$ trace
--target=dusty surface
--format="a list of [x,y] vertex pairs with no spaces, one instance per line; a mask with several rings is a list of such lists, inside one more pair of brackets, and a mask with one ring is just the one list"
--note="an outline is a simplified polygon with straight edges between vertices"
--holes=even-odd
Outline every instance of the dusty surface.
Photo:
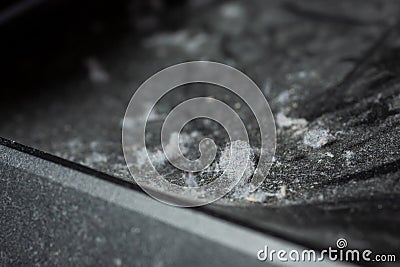
[[[277,151],[274,164],[260,191],[250,195],[247,190],[238,190],[220,202],[231,206],[212,205],[205,207],[220,216],[313,247],[321,248],[334,244],[338,237],[347,237],[352,246],[371,247],[383,253],[399,250],[399,202],[400,132],[399,45],[400,31],[396,21],[400,10],[399,1],[341,1],[246,1],[193,1],[187,5],[166,9],[156,6],[139,13],[142,8],[130,3],[112,6],[105,11],[94,9],[93,16],[87,18],[85,10],[93,10],[93,6],[84,7],[67,26],[59,23],[64,18],[56,12],[46,15],[54,27],[49,29],[30,22],[28,17],[0,29],[9,39],[1,44],[3,82],[0,135],[119,178],[131,181],[121,150],[121,127],[125,109],[136,88],[151,75],[167,66],[185,61],[202,59],[222,62],[242,70],[258,84],[268,99],[275,116],[277,128]],[[190,137],[185,145],[189,157],[196,157],[198,141],[204,136],[213,137],[223,149],[227,141],[224,132],[215,124],[200,121],[184,129]],[[213,167],[195,177],[183,175],[166,164],[159,167],[176,183],[200,184],[216,178],[222,149]],[[188,87],[176,96],[168,99],[159,106],[159,113],[152,126],[156,127],[174,103],[193,95]],[[245,107],[233,98],[228,101],[248,122],[249,132],[256,132]],[[252,143],[256,161],[258,136],[254,134]],[[158,140],[150,138],[152,148],[156,150]],[[10,34],[17,29],[23,33],[17,36]]]
[[[124,179],[130,179],[121,150],[120,135],[124,110],[134,90],[149,76],[166,66],[183,61],[199,59],[219,61],[236,67],[246,73],[263,89],[276,117],[278,134],[276,160],[262,187],[264,194],[254,196],[235,194],[234,200],[243,202],[260,201],[270,204],[335,201],[343,199],[399,193],[398,176],[392,176],[376,184],[376,175],[395,171],[399,165],[399,112],[398,65],[398,27],[393,26],[399,6],[395,1],[373,2],[343,1],[329,4],[312,1],[300,5],[294,2],[264,1],[207,3],[202,5],[196,1],[184,7],[177,7],[166,12],[166,18],[154,17],[154,11],[133,21],[123,17],[107,24],[93,17],[93,24],[101,26],[80,29],[91,34],[82,44],[72,44],[66,54],[81,46],[81,50],[73,59],[57,56],[56,60],[47,59],[48,65],[40,74],[45,82],[24,84],[24,81],[10,81],[7,85],[10,91],[16,91],[18,105],[4,111],[8,118],[2,122],[0,132],[3,136]],[[188,133],[197,132],[197,137],[209,136],[215,138],[223,148],[227,138],[217,125],[198,124],[188,127]],[[196,183],[213,178],[218,172],[214,170],[196,177]],[[174,177],[183,175],[164,165],[164,172]],[[192,138],[188,146],[196,157],[196,138]],[[112,42],[108,38],[116,26],[121,31]],[[139,27],[150,27],[150,33],[140,34]],[[189,88],[181,93],[182,99],[191,94]],[[177,22],[174,17],[184,13],[184,20]],[[57,80],[53,75],[56,71],[62,74]],[[160,19],[171,23],[160,26]],[[160,109],[161,119],[167,111]],[[166,101],[168,110],[174,104]],[[104,48],[105,39],[111,46]],[[72,31],[65,36],[74,38]],[[138,20],[149,23],[138,25]],[[77,71],[68,72],[77,66]]]

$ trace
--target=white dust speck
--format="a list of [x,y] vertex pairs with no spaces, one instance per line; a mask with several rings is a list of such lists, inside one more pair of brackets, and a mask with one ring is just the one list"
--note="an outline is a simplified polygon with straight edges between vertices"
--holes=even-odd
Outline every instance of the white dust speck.
[[96,164],[100,163],[104,163],[107,162],[107,156],[103,154],[101,154],[97,152],[93,152],[90,156],[86,157],[83,163],[84,164],[89,166],[92,167]]
[[158,150],[151,152],[147,151],[145,147],[140,150],[136,152],[138,153],[135,153],[136,157],[136,161],[134,165],[138,167],[139,168],[146,166],[147,162],[149,158],[154,167],[155,166],[159,166],[165,163],[167,159],[165,155],[162,150]]
[[272,91],[272,82],[268,79],[266,79],[264,84],[263,89],[264,94],[266,97],[270,96],[270,95]]
[[190,34],[186,31],[179,31],[171,33],[161,33],[148,38],[144,42],[144,47],[155,48],[153,47],[163,49],[167,47],[173,47],[181,49],[188,53],[195,53],[199,51],[203,45],[207,43],[208,35],[204,33]]
[[185,175],[184,179],[185,181],[185,185],[189,187],[198,187],[198,182],[197,184],[196,176],[192,173],[189,172],[189,173]]
[[[206,172],[218,173],[223,172],[227,178],[237,177],[242,167],[248,165],[244,172],[241,179],[229,194],[230,199],[240,199],[252,202],[257,202],[261,203],[265,202],[268,197],[274,197],[272,198],[282,199],[286,197],[286,192],[287,188],[286,185],[281,186],[279,190],[275,192],[266,192],[262,190],[258,190],[254,191],[254,188],[250,182],[255,170],[255,149],[252,149],[248,143],[244,141],[235,141],[226,146],[223,150],[217,164],[209,167]],[[249,158],[245,156],[249,154]]]
[[[218,170],[223,171],[227,177],[236,177],[241,174],[239,172],[243,166],[247,166],[244,172],[240,181],[233,189],[230,193],[230,197],[234,199],[247,199],[248,201],[263,202],[262,198],[263,199],[267,197],[268,193],[260,191],[253,192],[254,189],[250,182],[251,178],[255,171],[254,151],[247,142],[241,141],[233,141],[232,144],[232,151],[230,151],[231,147],[229,145],[222,151],[221,156],[218,163]],[[246,157],[247,154],[250,157]]]
[[400,109],[400,95],[399,95],[395,97],[389,102],[389,111],[397,110]]
[[[247,167],[244,172],[241,181],[247,182],[253,174],[255,170],[255,165],[253,160],[254,158],[254,152],[251,148],[249,144],[244,141],[238,140],[233,142],[224,149],[221,154],[218,165],[221,171],[229,177],[237,177],[242,166],[247,165]],[[246,155],[250,155],[250,157],[246,157]]]
[[[182,154],[186,154],[188,151],[188,145],[191,138],[189,134],[183,133],[179,134],[178,132],[175,132],[171,134],[168,144],[164,147],[164,152],[173,157],[171,158],[175,158],[179,156],[179,152],[180,150]],[[180,147],[179,143],[180,144],[182,145]]]
[[253,193],[248,194],[250,195],[244,197],[245,200],[251,202],[264,203],[267,197],[267,196],[265,192],[261,191],[257,191]]
[[98,60],[94,58],[88,58],[85,62],[85,64],[88,70],[88,74],[90,81],[92,81],[94,83],[103,83],[108,82],[110,78],[109,75],[104,69]]
[[290,118],[285,116],[283,112],[279,112],[276,117],[276,122],[280,128],[302,128],[306,127],[308,123],[307,120],[306,120],[302,118]]
[[81,144],[83,144],[81,140],[77,138],[73,138],[75,139],[72,139],[69,141],[67,143],[68,148],[73,149],[75,149],[81,146],[83,145]]
[[[135,153],[136,157],[136,161],[134,165],[139,168],[145,166],[147,162],[147,156],[153,165],[154,166],[159,166],[164,164],[168,161],[164,151],[167,151],[172,157],[172,159],[176,158],[179,154],[179,148],[182,154],[186,154],[189,150],[189,145],[194,136],[198,136],[200,133],[196,131],[189,134],[185,133],[181,133],[175,132],[171,134],[169,141],[167,145],[165,145],[164,150],[160,149],[153,151],[149,151],[145,148],[141,148],[137,153]],[[176,136],[179,135],[179,139]],[[178,142],[175,140],[179,140]]]
[[324,153],[320,156],[324,157],[318,160],[318,163],[320,163],[324,162],[324,159],[323,158],[327,158],[327,157],[332,158],[334,158],[334,156],[331,152],[328,152]]
[[304,135],[303,141],[304,145],[309,146],[313,148],[320,148],[336,140],[335,136],[332,135],[329,131],[330,130],[325,129],[317,128],[319,129],[314,129],[307,131]]
[[147,113],[143,113],[142,115],[136,117],[128,116],[124,117],[120,122],[120,127],[124,126],[125,129],[129,131],[129,133],[133,135],[138,134],[140,134],[136,131],[140,131],[141,128],[137,126],[141,124],[144,122],[153,122],[161,119],[161,115],[154,109],[152,104],[150,103],[143,103],[143,110],[147,111],[151,109],[150,113],[147,118]]
[[277,198],[281,199],[286,197],[286,193],[287,187],[286,185],[282,185],[280,188],[280,189],[279,193],[276,194]]
[[235,3],[227,3],[222,6],[220,10],[222,16],[226,18],[232,19],[239,18],[242,16],[243,16],[243,9],[239,4]]
[[356,154],[352,151],[345,151],[344,156],[346,163],[346,165],[349,165],[347,166],[351,165],[351,162],[355,155]]
[[286,104],[284,103],[288,102],[290,96],[290,92],[287,90],[286,90],[282,92],[276,97],[276,102],[279,104]]
[[[254,152],[248,143],[244,141],[237,140],[227,144],[225,148],[221,151],[221,155],[216,163],[211,165],[202,171],[203,174],[208,174],[212,173],[214,175],[222,174],[224,178],[219,177],[218,179],[224,179],[231,180],[241,176],[241,180],[237,184],[230,193],[231,199],[242,199],[249,194],[251,190],[249,181],[255,171]],[[247,168],[243,171],[243,167]]]
[[119,258],[115,258],[113,261],[116,267],[117,266],[118,267],[122,265],[122,260]]
[[274,197],[278,199],[282,199],[286,198],[287,192],[287,187],[286,185],[282,185],[278,191],[273,193],[269,192],[265,192],[261,190],[258,190],[245,196],[244,199],[250,202],[265,203],[268,197]]

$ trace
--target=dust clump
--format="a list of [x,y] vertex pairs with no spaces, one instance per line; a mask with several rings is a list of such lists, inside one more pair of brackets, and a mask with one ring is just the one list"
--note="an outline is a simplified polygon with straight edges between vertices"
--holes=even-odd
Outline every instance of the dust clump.
[[319,129],[314,129],[307,131],[304,135],[303,141],[304,145],[311,147],[315,149],[320,148],[335,141],[336,137],[332,135],[328,129],[327,129],[317,128]]
[[302,118],[290,118],[285,116],[283,112],[279,112],[276,117],[276,122],[280,128],[302,128],[306,127],[308,123],[307,120],[306,120]]
[[350,150],[346,151],[345,150],[344,156],[347,167],[348,166],[352,164],[352,159],[354,158],[355,154],[353,151],[348,151]]
[[110,78],[108,73],[105,70],[97,59],[93,58],[88,58],[85,62],[85,64],[88,70],[88,75],[91,82],[96,83],[104,83],[108,82]]

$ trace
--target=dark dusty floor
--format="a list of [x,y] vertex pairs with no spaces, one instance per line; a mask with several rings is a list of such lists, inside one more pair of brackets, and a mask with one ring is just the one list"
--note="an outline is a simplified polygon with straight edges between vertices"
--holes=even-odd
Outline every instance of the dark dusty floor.
[[[387,231],[392,235],[397,233],[395,225],[398,220],[398,198],[400,191],[400,165],[399,134],[400,110],[399,67],[396,61],[399,57],[400,28],[395,24],[400,7],[399,1],[302,1],[226,1],[193,1],[186,6],[163,10],[153,10],[136,16],[112,18],[100,12],[89,20],[89,26],[80,28],[78,35],[73,22],[65,28],[62,35],[55,33],[55,42],[51,45],[40,39],[46,34],[27,35],[28,42],[32,42],[32,50],[19,55],[21,61],[15,61],[8,51],[21,41],[17,37],[1,47],[9,67],[2,72],[6,74],[6,101],[1,111],[4,119],[0,126],[0,135],[124,179],[129,179],[121,148],[121,126],[125,109],[134,90],[151,75],[167,66],[189,60],[211,60],[226,63],[243,71],[262,88],[276,117],[278,138],[276,160],[262,187],[263,192],[254,197],[238,193],[221,202],[259,207],[252,201],[260,201],[270,207],[313,204],[326,210],[339,210],[338,217],[345,210],[352,210],[354,205],[365,215],[387,209],[378,226],[386,225],[389,216],[392,221]],[[331,141],[319,148],[311,148],[305,139],[316,135]],[[261,218],[268,217],[268,212],[262,215],[255,208],[242,213]],[[331,215],[323,213],[322,220],[329,221]],[[130,3],[130,12],[137,13],[137,8]],[[19,74],[7,75],[10,70],[17,70]],[[60,45],[62,53],[55,53]],[[355,222],[354,216],[346,222]],[[392,240],[393,248],[398,243]]]
[[[105,53],[95,46],[92,53],[84,54],[87,44],[83,44],[81,64],[91,69],[88,76],[77,72],[57,80],[51,72],[46,78],[47,83],[30,85],[37,93],[23,103],[23,109],[12,110],[1,126],[0,132],[3,136],[125,179],[130,179],[121,151],[120,130],[124,111],[134,89],[149,76],[166,66],[183,61],[198,59],[214,60],[233,65],[248,74],[264,91],[276,116],[278,135],[276,161],[262,188],[270,193],[279,192],[282,186],[286,186],[286,194],[280,202],[326,201],[399,192],[398,175],[390,175],[376,183],[376,175],[397,170],[400,156],[398,137],[400,99],[397,85],[398,29],[390,27],[400,6],[391,2],[373,2],[357,7],[356,13],[348,14],[358,2],[327,3],[311,2],[298,6],[294,3],[275,1],[255,1],[247,4],[235,2],[187,7],[187,20],[173,30],[156,30],[149,36],[140,37],[132,30],[125,30]],[[304,136],[309,133],[318,135],[318,128],[330,131],[326,138],[335,139],[333,143],[314,149],[304,144]],[[53,68],[62,68],[62,54]],[[270,197],[266,203],[276,202],[277,197]],[[14,82],[8,89],[19,86]],[[18,88],[16,93],[25,93]],[[66,64],[74,64],[70,59]]]

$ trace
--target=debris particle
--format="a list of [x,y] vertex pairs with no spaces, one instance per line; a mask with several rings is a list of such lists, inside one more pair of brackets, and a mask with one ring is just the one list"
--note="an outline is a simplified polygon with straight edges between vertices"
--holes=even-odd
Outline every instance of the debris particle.
[[247,196],[244,197],[245,200],[251,202],[259,203],[263,203],[266,202],[267,198],[270,197],[275,197],[278,199],[283,199],[286,197],[287,193],[286,194],[287,187],[286,185],[282,185],[279,190],[280,191],[274,192],[276,193],[265,192],[261,190],[257,190],[256,192],[251,193]]
[[280,189],[280,192],[276,195],[278,199],[281,199],[286,197],[286,193],[287,187],[286,185],[282,185]]
[[[200,134],[196,131],[190,134],[184,133],[179,133],[179,139],[176,138],[176,135],[178,135],[178,131],[171,134],[168,144],[163,148],[174,158],[179,155],[179,148],[182,154],[186,154],[189,149],[188,147],[193,136],[199,135]],[[159,149],[152,152],[145,149],[147,148],[142,148],[141,150],[137,151],[136,156],[136,161],[135,166],[139,168],[144,167],[147,161],[148,156],[151,162],[155,166],[161,166],[167,162],[167,158],[163,150]],[[177,144],[176,140],[179,140]]]
[[107,162],[107,156],[103,154],[101,154],[97,152],[93,152],[90,156],[86,157],[83,163],[83,164],[88,166],[93,167],[98,163],[102,163]]
[[277,96],[276,101],[279,104],[284,104],[289,101],[290,96],[290,92],[287,90],[286,90],[282,92]]
[[344,156],[346,161],[346,165],[349,165],[347,166],[351,165],[351,162],[355,155],[356,154],[352,151],[345,151],[345,152]]
[[142,148],[141,150],[136,153],[136,163],[135,165],[139,168],[145,167],[147,162],[147,158],[148,156],[151,162],[154,166],[158,166],[163,165],[166,161],[167,159],[165,155],[162,150],[157,150],[153,152],[149,152],[145,149],[147,148]]
[[[215,166],[210,166],[209,169],[215,173],[222,173],[228,179],[234,179],[241,175],[241,179],[238,183],[229,194],[232,199],[243,199],[248,196],[252,190],[250,182],[250,178],[251,178],[255,170],[254,151],[247,142],[238,140],[226,145],[225,149],[222,151],[219,160]],[[244,173],[240,173],[242,172],[244,166],[247,166],[244,171]]]
[[191,187],[198,187],[198,184],[196,180],[196,176],[192,173],[190,172],[186,175],[185,180],[185,182],[186,186]]
[[327,157],[331,158],[334,158],[334,156],[331,152],[327,152],[322,154],[321,155],[322,158],[318,160],[318,163],[321,163],[325,160],[323,159]]
[[163,49],[166,47],[174,47],[179,48],[184,50],[188,53],[194,53],[198,52],[203,45],[207,43],[208,37],[206,34],[202,33],[194,34],[190,34],[186,31],[179,31],[172,33],[163,33],[150,37],[144,41],[144,45],[151,48],[156,47]]
[[[217,165],[212,169],[216,172],[222,171],[228,177],[237,177],[239,170],[247,163],[247,167],[240,181],[233,189],[230,193],[231,199],[243,199],[251,202],[264,203],[268,197],[274,197],[278,199],[282,199],[286,197],[286,185],[281,186],[278,192],[266,192],[259,190],[254,191],[254,189],[250,183],[251,178],[255,170],[255,163],[254,159],[255,155],[255,151],[250,146],[247,142],[241,141],[234,141],[232,144],[232,152],[229,144],[222,152]],[[250,158],[246,158],[246,155],[250,155]]]
[[[229,177],[236,177],[238,172],[242,166],[247,163],[247,167],[243,174],[241,181],[247,182],[253,174],[255,170],[254,161],[253,162],[254,156],[254,152],[251,148],[249,144],[245,141],[237,140],[227,145],[225,149],[222,152],[219,161],[219,168]],[[246,155],[250,155],[247,159]]]
[[263,87],[263,91],[265,96],[268,97],[270,96],[272,89],[272,82],[268,79],[266,79]]
[[[170,137],[168,144],[164,147],[165,153],[169,153],[168,154],[173,156],[173,158],[177,158],[180,153],[185,154],[188,152],[188,146],[189,142],[191,139],[190,135],[183,133],[173,132]],[[182,144],[181,146],[179,145]]]
[[158,113],[156,109],[154,109],[152,104],[150,103],[143,103],[143,110],[147,110],[151,109],[151,111],[147,118],[147,116],[146,112],[141,115],[136,117],[128,116],[124,117],[120,122],[120,126],[122,127],[123,126],[129,130],[132,134],[136,134],[136,132],[141,128],[137,126],[145,121],[148,122],[152,122],[157,121],[162,119],[161,115]]
[[113,261],[116,267],[117,266],[118,267],[122,265],[122,260],[119,258],[115,258]]
[[244,199],[247,201],[257,203],[261,203],[265,202],[266,196],[265,192],[259,191],[256,192],[250,195],[245,197]]
[[391,111],[400,110],[400,96],[396,96],[396,98],[395,96],[389,104],[389,111]]
[[278,125],[278,127],[283,128],[287,128],[291,127],[296,128],[304,128],[308,123],[305,119],[301,118],[290,118],[285,116],[283,112],[279,112],[276,117],[276,121]]
[[89,79],[94,83],[104,83],[109,81],[109,75],[104,69],[98,61],[97,59],[93,58],[88,58],[85,63],[86,66],[88,70]]
[[221,15],[227,18],[228,18],[232,19],[241,17],[243,14],[243,9],[239,4],[235,3],[230,3],[223,5],[221,8]]
[[309,146],[315,149],[320,148],[336,140],[336,137],[331,134],[328,129],[314,129],[308,131],[304,134],[303,143],[307,146]]

